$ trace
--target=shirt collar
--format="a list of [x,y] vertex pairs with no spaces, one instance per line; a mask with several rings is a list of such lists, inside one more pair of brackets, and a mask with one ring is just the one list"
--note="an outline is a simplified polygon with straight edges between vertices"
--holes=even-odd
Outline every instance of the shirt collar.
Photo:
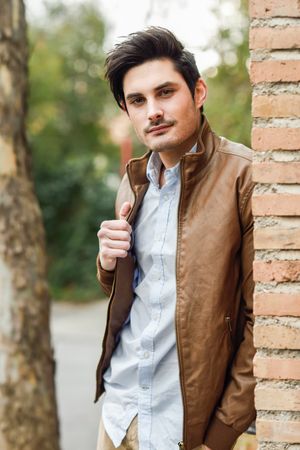
[[[162,163],[158,152],[152,152],[149,158],[147,165],[147,169],[146,174],[149,181],[157,187],[159,186],[159,177]],[[165,175],[167,183],[173,179],[178,178],[179,172],[180,160],[176,165],[170,168],[165,170]],[[197,142],[191,149],[189,153],[195,153],[197,150]]]

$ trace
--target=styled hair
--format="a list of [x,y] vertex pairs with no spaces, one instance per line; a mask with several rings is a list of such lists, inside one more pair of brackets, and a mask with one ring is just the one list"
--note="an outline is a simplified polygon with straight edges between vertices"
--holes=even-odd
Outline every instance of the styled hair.
[[[105,75],[109,82],[111,90],[118,104],[122,108],[126,107],[123,86],[123,80],[125,75],[130,69],[147,61],[163,58],[169,58],[174,64],[175,70],[179,72],[183,77],[190,91],[193,99],[197,80],[201,76],[197,67],[194,56],[191,52],[187,51],[173,33],[167,29],[160,27],[153,26],[144,30],[129,34],[123,42],[116,44],[112,50],[108,53],[105,63],[106,71]],[[203,111],[203,105],[200,110]]]

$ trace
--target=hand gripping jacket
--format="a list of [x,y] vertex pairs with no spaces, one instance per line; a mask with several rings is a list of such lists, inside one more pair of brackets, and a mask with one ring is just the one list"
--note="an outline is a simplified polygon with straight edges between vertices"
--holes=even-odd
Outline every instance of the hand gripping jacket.
[[[254,287],[252,271],[253,255],[253,220],[251,210],[251,196],[254,186],[251,176],[252,151],[241,144],[234,143],[212,132],[205,116],[203,116],[196,153],[187,153],[181,159],[181,192],[179,204],[176,267],[176,277],[177,291],[175,320],[181,387],[184,409],[183,442],[179,443],[181,449],[190,450],[204,443],[213,450],[230,450],[238,437],[246,430],[255,417],[253,363],[254,352],[253,337],[253,293]],[[96,402],[103,391],[102,375],[109,365],[111,356],[118,341],[118,335],[130,311],[133,298],[132,284],[134,269],[134,259],[130,254],[124,259],[118,259],[115,271],[110,273],[102,269],[97,257],[97,276],[104,290],[110,297],[102,354],[97,370],[97,383]],[[124,201],[129,201],[133,206],[127,219],[132,224],[149,183],[145,173],[150,151],[142,157],[131,160],[127,166],[127,171],[120,186],[116,202],[116,212]]]

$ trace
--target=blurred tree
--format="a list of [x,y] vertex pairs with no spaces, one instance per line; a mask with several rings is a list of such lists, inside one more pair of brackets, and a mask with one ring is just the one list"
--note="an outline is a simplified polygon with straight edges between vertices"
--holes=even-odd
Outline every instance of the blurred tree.
[[31,158],[25,136],[25,126],[28,52],[26,36],[26,27],[23,0],[1,0],[0,19],[0,423],[0,450],[58,450],[58,425],[54,387],[54,363],[50,341],[49,324],[49,293],[46,279],[44,233],[41,214],[34,191],[31,174]]
[[54,298],[89,299],[99,294],[99,288],[95,276],[95,259],[98,245],[96,235],[100,222],[106,218],[112,218],[115,191],[118,180],[114,174],[118,174],[118,148],[112,144],[105,126],[105,121],[111,117],[110,105],[111,101],[107,83],[103,80],[104,55],[102,47],[105,30],[103,20],[98,10],[89,2],[66,7],[60,2],[52,4],[48,6],[46,23],[31,28],[30,84],[31,88],[28,123],[29,138],[34,157],[34,175],[46,228],[49,258],[49,278]]
[[[240,142],[250,147],[251,118],[251,87],[248,74],[247,65],[249,57],[247,0],[218,0],[218,6],[213,9],[219,21],[219,26],[218,31],[213,41],[209,43],[209,48],[215,49],[219,56],[219,63],[217,67],[207,71],[204,75],[207,80],[209,90],[208,99],[205,105],[205,112],[212,124],[213,128],[217,133],[235,141]],[[230,7],[233,13],[224,17],[223,13],[225,7],[230,13]]]

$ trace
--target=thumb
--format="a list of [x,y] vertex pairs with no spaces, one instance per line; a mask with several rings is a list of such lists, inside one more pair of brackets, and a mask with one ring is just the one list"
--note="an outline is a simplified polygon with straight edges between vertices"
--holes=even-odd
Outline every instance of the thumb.
[[119,215],[120,219],[124,219],[125,220],[127,216],[131,209],[131,204],[128,202],[124,202],[121,207],[120,210]]

